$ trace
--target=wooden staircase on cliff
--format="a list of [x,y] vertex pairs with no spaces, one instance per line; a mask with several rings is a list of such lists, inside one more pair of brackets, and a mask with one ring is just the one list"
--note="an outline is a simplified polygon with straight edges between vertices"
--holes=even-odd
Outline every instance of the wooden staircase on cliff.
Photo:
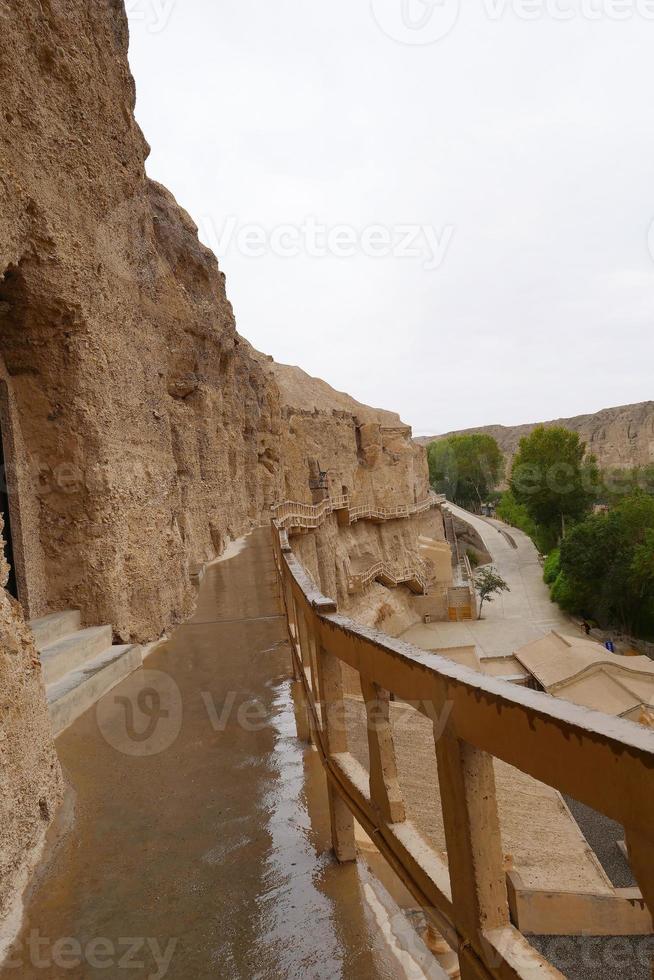
[[82,628],[80,610],[67,610],[47,615],[30,622],[41,664],[51,722],[55,736],[61,732],[127,675],[142,665],[142,647],[133,644],[113,645],[111,625]]

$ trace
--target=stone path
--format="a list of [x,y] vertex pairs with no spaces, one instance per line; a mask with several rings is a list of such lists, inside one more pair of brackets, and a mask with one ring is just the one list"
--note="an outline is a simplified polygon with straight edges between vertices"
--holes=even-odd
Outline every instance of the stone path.
[[268,528],[252,532],[240,553],[209,567],[203,580],[196,615],[93,708],[83,714],[56,742],[70,786],[75,819],[35,886],[27,905],[25,925],[9,964],[0,970],[1,980],[117,977],[218,978],[389,978],[397,975],[397,961],[366,898],[369,879],[362,865],[338,865],[331,853],[324,775],[316,752],[296,738],[288,651]]

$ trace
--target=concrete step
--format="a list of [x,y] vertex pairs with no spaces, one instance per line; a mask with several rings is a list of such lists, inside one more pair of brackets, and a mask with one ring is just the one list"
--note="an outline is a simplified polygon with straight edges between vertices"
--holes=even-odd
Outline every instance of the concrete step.
[[68,635],[77,631],[81,628],[81,615],[79,610],[67,610],[54,613],[36,619],[30,620],[28,624],[34,635],[36,648],[40,651],[47,646]]
[[72,633],[43,648],[41,652],[41,661],[44,680],[46,686],[57,681],[70,672],[79,668],[112,645],[112,628],[108,625],[86,628]]
[[142,648],[137,645],[117,645],[109,648],[55,682],[46,687],[46,692],[51,722],[54,734],[59,734],[124,678],[132,672],[142,666]]

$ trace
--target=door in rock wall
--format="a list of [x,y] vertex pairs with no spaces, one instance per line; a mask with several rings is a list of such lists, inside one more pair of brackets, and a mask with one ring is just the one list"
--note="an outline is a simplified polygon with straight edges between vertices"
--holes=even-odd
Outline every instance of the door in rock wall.
[[0,510],[4,526],[2,534],[4,541],[4,555],[10,567],[9,577],[6,588],[11,595],[18,599],[18,594],[14,563],[14,559],[12,543],[11,524],[9,509],[9,500],[4,448],[2,432],[0,428]]

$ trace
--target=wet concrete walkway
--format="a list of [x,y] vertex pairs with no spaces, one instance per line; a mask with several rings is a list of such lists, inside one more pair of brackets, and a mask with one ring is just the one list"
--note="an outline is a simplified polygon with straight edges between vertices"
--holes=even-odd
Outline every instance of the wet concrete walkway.
[[74,821],[31,891],[23,932],[0,978],[54,977],[285,978],[394,977],[400,974],[366,898],[366,870],[360,865],[338,866],[330,852],[324,778],[316,752],[296,739],[290,679],[290,658],[267,528],[250,534],[241,553],[208,567],[201,589],[196,615],[148,658],[144,668],[125,680],[58,739],[57,748],[73,792]]

